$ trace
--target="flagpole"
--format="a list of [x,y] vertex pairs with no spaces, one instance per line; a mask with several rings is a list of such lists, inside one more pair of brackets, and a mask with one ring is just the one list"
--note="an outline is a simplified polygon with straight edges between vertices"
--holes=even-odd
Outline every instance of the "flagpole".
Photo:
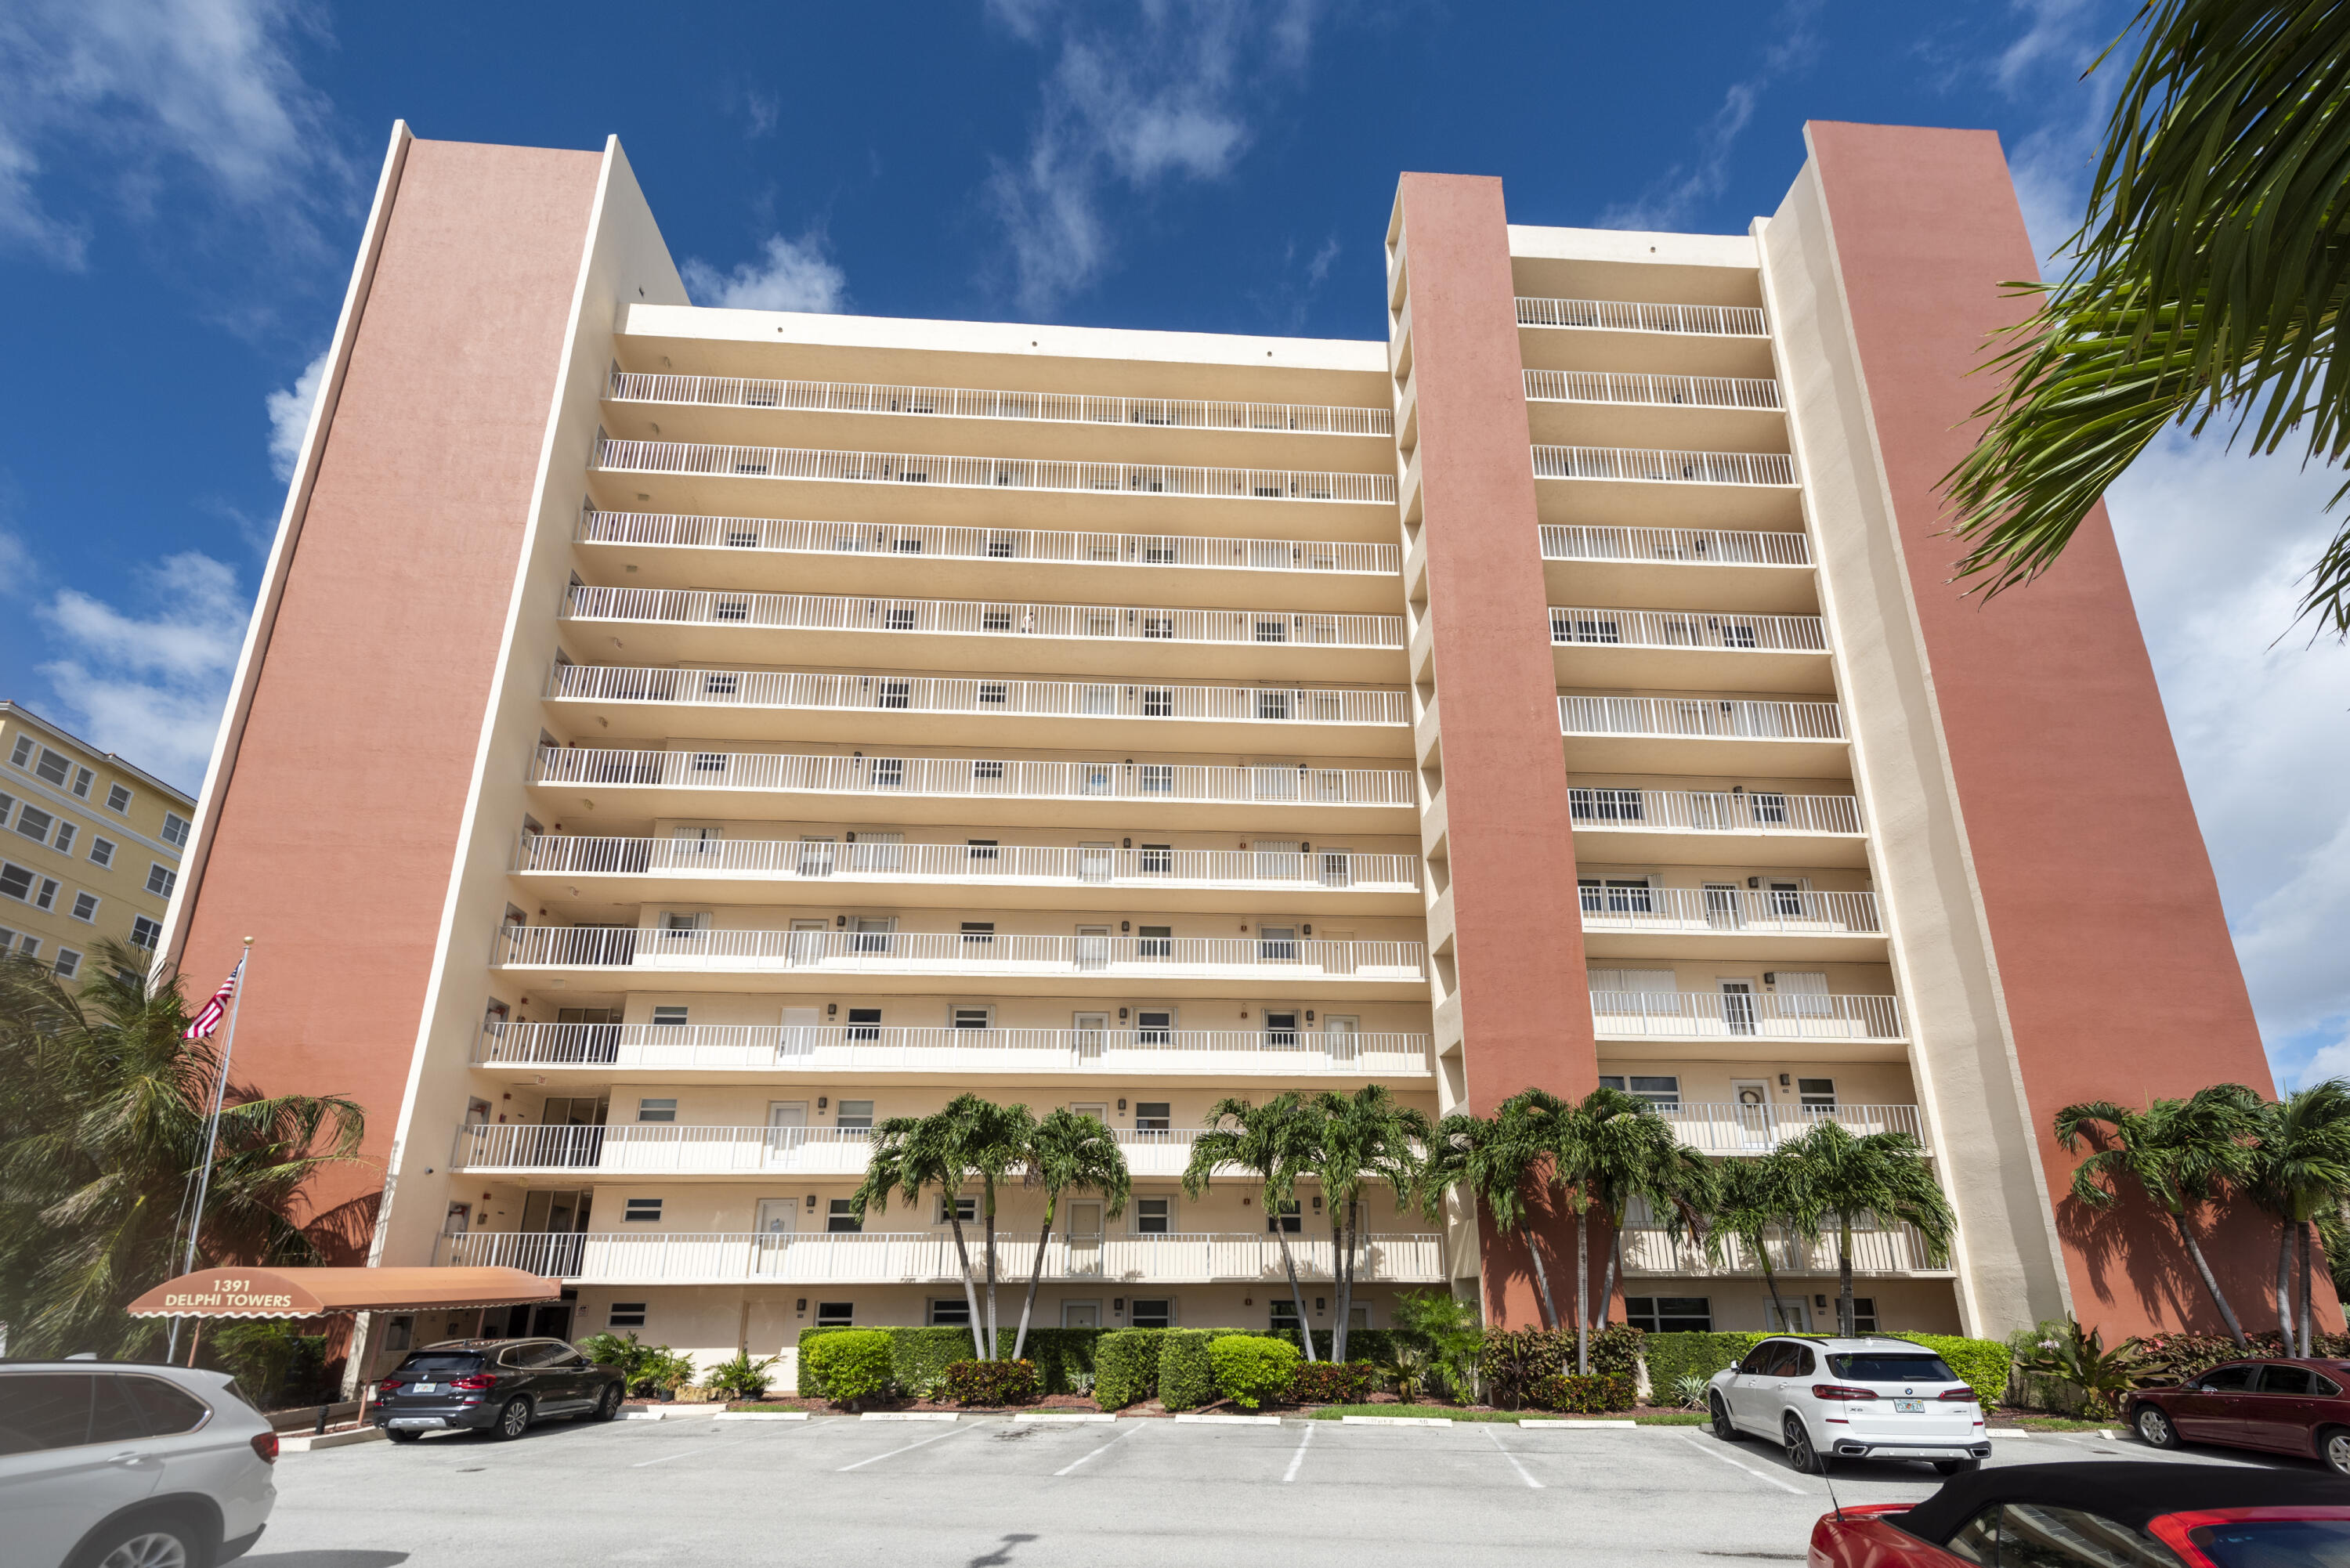
[[[208,1196],[209,1179],[217,1152],[217,1135],[233,1055],[236,1023],[244,992],[243,981],[249,962],[254,938],[244,938],[244,948],[234,972],[227,1033],[206,1125],[203,1164],[200,1167],[181,1273],[192,1272],[200,1231],[202,1213]],[[166,1356],[167,1363],[175,1360],[180,1318],[173,1317]]]

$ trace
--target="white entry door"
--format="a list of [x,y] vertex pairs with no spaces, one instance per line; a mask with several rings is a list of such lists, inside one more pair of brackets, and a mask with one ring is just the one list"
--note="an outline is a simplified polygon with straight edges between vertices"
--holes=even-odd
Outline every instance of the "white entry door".
[[806,1143],[808,1106],[806,1101],[771,1101],[765,1154],[767,1163],[772,1166],[788,1165],[795,1159]]
[[1323,1023],[1326,1048],[1333,1063],[1351,1063],[1357,1060],[1359,1018],[1353,1016],[1326,1014]]
[[1752,1149],[1767,1149],[1774,1144],[1775,1138],[1770,1086],[1766,1080],[1731,1080],[1731,1094],[1742,1147]]
[[1107,967],[1111,958],[1111,928],[1107,925],[1081,925],[1076,928],[1076,968],[1087,971],[1100,970]]
[[[1103,1220],[1104,1206],[1100,1200],[1074,1200],[1067,1204],[1067,1242],[1070,1274],[1075,1275],[1098,1275],[1102,1267]],[[1084,1110],[1091,1107],[1072,1107]]]
[[821,1022],[820,1010],[812,1006],[786,1006],[782,1011],[782,1033],[778,1047],[778,1056],[793,1057],[813,1054],[816,1047]]
[[787,1236],[794,1231],[800,1200],[793,1198],[761,1199],[758,1206],[757,1229],[761,1236]]
[[832,929],[830,923],[822,919],[792,919],[788,941],[789,961],[795,964],[819,964],[827,957],[827,937]]
[[1062,1326],[1066,1328],[1098,1328],[1100,1324],[1100,1303],[1097,1301],[1065,1301],[1062,1304]]
[[1109,1019],[1107,1012],[1079,1012],[1073,1016],[1074,1054],[1078,1063],[1099,1063],[1106,1048]]

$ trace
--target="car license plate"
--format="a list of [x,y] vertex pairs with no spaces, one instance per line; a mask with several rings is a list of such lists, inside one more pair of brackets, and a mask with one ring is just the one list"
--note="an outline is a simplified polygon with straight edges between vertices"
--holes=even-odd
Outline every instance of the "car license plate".
[[416,1394],[431,1394],[436,1392],[438,1386],[432,1383],[419,1383],[411,1386],[408,1391]]
[[1920,1399],[1895,1399],[1894,1407],[1897,1413],[1923,1413],[1926,1408],[1926,1402]]
[[440,1428],[445,1426],[444,1418],[437,1417],[395,1417],[388,1424],[393,1428]]

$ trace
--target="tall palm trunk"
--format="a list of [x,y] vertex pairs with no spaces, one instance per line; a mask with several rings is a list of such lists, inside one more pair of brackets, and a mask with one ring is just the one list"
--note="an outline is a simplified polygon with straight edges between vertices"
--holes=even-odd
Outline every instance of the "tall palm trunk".
[[1350,1326],[1353,1276],[1352,1264],[1356,1238],[1352,1202],[1342,1205],[1346,1215],[1345,1224],[1337,1228],[1338,1243],[1334,1252],[1334,1275],[1337,1313],[1334,1328],[1332,1362],[1344,1365],[1347,1358],[1347,1341]]
[[1609,1320],[1614,1288],[1621,1272],[1621,1218],[1619,1214],[1611,1217],[1611,1230],[1607,1265],[1603,1274],[1602,1286],[1596,1299],[1596,1316],[1603,1332]]
[[993,1183],[990,1181],[983,1187],[986,1281],[986,1334],[989,1350],[984,1359],[997,1359],[1000,1355],[998,1312],[998,1279],[996,1233],[996,1212]]
[[1537,1280],[1539,1299],[1544,1314],[1544,1327],[1554,1330],[1559,1325],[1560,1318],[1554,1301],[1545,1266],[1541,1256],[1536,1237],[1531,1227],[1521,1224],[1518,1233],[1526,1248]]
[[1839,1275],[1838,1333],[1846,1338],[1854,1335],[1853,1271],[1851,1253],[1851,1227],[1849,1214],[1840,1211],[1838,1218],[1839,1252]]
[[1578,1210],[1576,1216],[1577,1258],[1577,1285],[1575,1305],[1575,1328],[1577,1339],[1577,1371],[1579,1376],[1588,1376],[1588,1322],[1589,1280],[1587,1227],[1587,1210]]
[[1012,1356],[1015,1361],[1021,1358],[1031,1323],[1034,1306],[1037,1294],[1057,1206],[1056,1195],[1047,1193],[1045,1212],[1024,1297]]
[[2312,1227],[2309,1221],[2296,1220],[2294,1227],[2297,1238],[2299,1281],[2299,1345],[2296,1355],[2304,1359],[2314,1356],[2312,1289]]
[[1768,1234],[1766,1229],[1757,1231],[1748,1239],[1754,1247],[1778,1326],[1778,1332],[1787,1332],[1790,1326],[1783,1303],[1776,1288],[1775,1275],[1771,1264],[1768,1250]]
[[2281,1225],[2275,1278],[2275,1304],[2282,1344],[2289,1355],[2296,1343],[2292,1315],[2291,1289],[2291,1260],[2293,1223],[2288,1219]]
[[2219,1312],[2233,1341],[2240,1349],[2248,1348],[2247,1336],[2231,1306],[2221,1292],[2197,1240],[2189,1227],[2183,1213],[2172,1210],[2170,1216],[2184,1248],[2188,1253],[2206,1291]]
[[954,1197],[951,1192],[946,1199],[947,1210],[961,1265],[970,1325],[974,1345],[975,1358],[983,1360],[989,1359],[988,1348],[983,1342],[983,1323],[966,1240]]
[[1310,1321],[1305,1312],[1302,1293],[1293,1254],[1287,1241],[1287,1233],[1277,1205],[1268,1201],[1267,1207],[1274,1216],[1273,1228],[1292,1293],[1301,1333],[1305,1359],[1309,1362],[1316,1361]]

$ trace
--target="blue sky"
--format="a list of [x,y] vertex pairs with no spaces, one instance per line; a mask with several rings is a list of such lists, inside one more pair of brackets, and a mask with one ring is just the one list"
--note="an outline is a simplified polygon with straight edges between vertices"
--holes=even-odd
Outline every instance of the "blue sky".
[[[292,0],[16,0],[0,13],[0,276],[11,323],[0,467],[0,690],[166,776],[197,784],[307,400],[305,372],[327,342],[391,120],[427,137],[591,148],[618,132],[698,296],[707,303],[1340,337],[1379,336],[1380,239],[1399,169],[1499,173],[1518,222],[1736,232],[1776,204],[1800,162],[1805,118],[1979,126],[2001,130],[2043,251],[2075,221],[2114,71],[2080,73],[2129,17],[2128,0],[1999,0],[1958,7],[1824,0],[1657,6],[1215,0],[976,0],[907,7],[780,5],[617,6],[334,5]],[[2313,559],[2333,478],[2179,441],[2155,452],[2112,499],[2132,581],[2273,1058],[2288,1077],[2350,1069],[2350,814],[2346,651],[2288,635],[2294,576]]]

